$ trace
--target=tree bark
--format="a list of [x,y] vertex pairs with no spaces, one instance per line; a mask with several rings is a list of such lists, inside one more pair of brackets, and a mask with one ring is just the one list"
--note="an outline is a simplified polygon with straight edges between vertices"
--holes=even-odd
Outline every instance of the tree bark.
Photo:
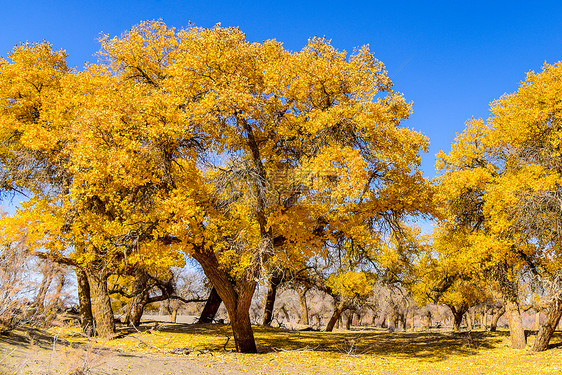
[[341,302],[336,304],[336,306],[335,310],[326,327],[326,332],[332,332],[336,324],[339,320],[341,316],[341,315],[345,309],[345,304]]
[[546,350],[550,341],[559,322],[562,316],[562,300],[558,299],[548,307],[546,311],[546,315],[545,320],[540,327],[533,345],[532,350],[537,352]]
[[456,312],[458,313],[453,313],[453,331],[458,332],[460,331],[460,328],[461,326],[464,313],[460,312]]
[[299,288],[297,290],[299,298],[301,314],[301,324],[305,325],[309,325],[310,323],[308,313],[307,299],[306,298],[307,289],[303,289]]
[[502,315],[505,313],[505,306],[503,306],[495,312],[492,316],[490,323],[490,332],[495,332],[497,329],[497,324]]
[[222,301],[214,286],[211,290],[202,312],[198,321],[200,323],[212,323],[221,305]]
[[106,272],[95,270],[88,270],[86,271],[90,288],[91,302],[92,311],[95,324],[95,331],[98,336],[104,338],[109,338],[113,336],[115,332],[115,322],[110,299],[108,292],[107,281],[108,275]]
[[53,307],[58,308],[62,307],[62,304],[61,299],[62,291],[66,282],[66,274],[61,269],[58,274],[58,280],[55,292],[53,299],[50,303]]
[[79,305],[79,313],[82,331],[88,336],[90,337],[95,334],[94,327],[94,321],[92,313],[90,290],[90,288],[87,276],[84,270],[79,267],[75,267],[75,269],[77,280],[77,285]]
[[511,343],[512,349],[524,349],[526,346],[526,339],[521,316],[519,305],[517,301],[511,301],[509,300],[505,302],[505,307],[508,319],[510,332]]
[[237,351],[243,353],[256,353],[257,351],[249,314],[249,309],[256,285],[255,280],[242,279],[234,280],[225,272],[221,268],[215,254],[211,252],[195,251],[192,255],[203,268],[205,274],[215,288],[226,308],[228,313]]
[[277,289],[282,280],[282,276],[278,274],[275,274],[271,276],[269,284],[268,291],[265,303],[262,325],[267,326],[271,324],[273,316],[273,311],[276,298]]
[[345,329],[348,330],[352,329],[351,328],[354,314],[353,311],[349,311],[349,313],[346,317]]
[[55,273],[53,263],[48,263],[50,264],[45,264],[42,268],[43,278],[42,276],[42,281],[38,290],[34,301],[34,305],[41,313],[44,309],[44,303],[46,298],[47,292],[52,282]]
[[170,315],[170,319],[169,319],[171,323],[176,323],[177,319],[177,315],[179,307],[180,306],[174,306]]
[[135,277],[133,281],[131,297],[128,302],[126,318],[126,323],[135,327],[139,327],[144,310],[144,308],[149,298],[149,294],[147,289],[149,278],[148,274],[143,269],[137,269],[135,272]]
[[467,305],[462,304],[461,306],[457,307],[453,306],[455,305],[448,306],[450,309],[452,313],[453,317],[453,331],[456,332],[460,332],[460,329],[462,322],[463,317],[468,309]]

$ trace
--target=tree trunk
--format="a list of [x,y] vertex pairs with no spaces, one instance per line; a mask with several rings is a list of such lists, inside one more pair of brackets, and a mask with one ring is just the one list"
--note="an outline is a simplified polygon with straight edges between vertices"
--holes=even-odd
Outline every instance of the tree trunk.
[[202,312],[198,321],[200,323],[212,323],[221,305],[222,301],[214,286],[211,290]]
[[473,328],[473,317],[470,311],[467,311],[469,312],[465,314],[465,318],[467,323],[467,327],[468,331],[471,331]]
[[52,281],[54,274],[52,265],[45,265],[42,270],[43,274],[42,281],[38,290],[34,301],[34,305],[38,311],[42,312],[44,308],[44,303],[47,293]]
[[87,276],[84,270],[76,266],[75,269],[77,280],[77,285],[79,305],[79,313],[82,331],[89,337],[93,336],[95,334],[91,303],[90,288]]
[[488,311],[487,306],[484,307],[483,316],[483,329],[485,332],[488,328],[488,320],[489,322],[488,315]]
[[231,325],[235,341],[237,351],[241,353],[257,353],[257,348],[255,343],[253,331],[251,325],[249,314],[249,307],[240,306],[236,309],[235,314],[230,314],[231,318]]
[[432,317],[431,312],[428,311],[424,316],[424,321],[425,329],[429,331],[430,328],[432,323]]
[[554,303],[550,305],[546,311],[546,315],[545,320],[540,327],[533,345],[532,350],[537,352],[547,350],[549,342],[552,337],[557,326],[562,316],[562,300],[557,299]]
[[464,314],[462,311],[460,312],[454,312],[453,315],[453,331],[458,332],[460,332],[461,325]]
[[495,312],[492,316],[490,323],[490,332],[495,332],[497,329],[497,324],[502,315],[505,313],[505,306],[503,306]]
[[177,315],[179,307],[180,306],[176,306],[172,308],[172,313],[170,315],[170,322],[172,323],[176,323],[177,319]]
[[135,276],[132,287],[132,297],[128,302],[126,319],[126,323],[135,327],[138,327],[144,311],[144,308],[148,300],[149,296],[147,288],[149,279],[149,275],[142,269],[137,269],[135,272]]
[[59,270],[58,277],[58,281],[53,299],[50,303],[53,307],[58,308],[62,307],[61,297],[62,295],[62,291],[66,282],[66,277],[64,272],[60,271]]
[[345,329],[348,330],[352,329],[351,328],[354,314],[353,311],[349,311],[348,315],[346,317]]
[[282,279],[281,275],[277,274],[273,274],[270,279],[268,291],[265,303],[262,325],[267,326],[271,324],[273,316],[273,311],[276,297],[277,289]]
[[336,324],[339,320],[341,316],[341,315],[345,309],[345,305],[341,302],[336,305],[336,306],[335,310],[326,327],[326,332],[332,332]]
[[110,299],[108,292],[107,281],[108,276],[105,272],[101,272],[96,270],[87,270],[88,281],[90,286],[91,304],[93,316],[95,323],[95,331],[98,336],[104,338],[109,338],[113,336],[115,332],[115,322]]
[[297,290],[299,297],[300,306],[301,314],[301,324],[305,325],[309,325],[308,307],[307,304],[306,294],[308,290],[299,288]]
[[452,313],[453,317],[453,331],[456,332],[460,332],[460,330],[463,318],[465,314],[468,309],[468,308],[464,303],[460,306],[458,307],[453,306],[455,305],[448,306],[450,309]]
[[237,351],[244,353],[256,353],[257,349],[250,320],[249,310],[256,285],[254,280],[243,279],[235,280],[230,277],[220,266],[215,254],[211,252],[195,251],[192,255],[202,267],[207,277],[216,289],[218,294],[226,307],[234,337]]
[[526,346],[526,339],[524,330],[520,311],[518,303],[515,301],[509,301],[509,300],[505,302],[505,306],[509,324],[511,343],[512,349],[524,349]]

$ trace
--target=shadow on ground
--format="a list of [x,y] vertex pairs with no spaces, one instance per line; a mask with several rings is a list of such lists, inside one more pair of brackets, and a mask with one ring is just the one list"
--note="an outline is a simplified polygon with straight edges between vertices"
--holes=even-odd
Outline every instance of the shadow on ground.
[[[403,332],[395,333],[374,329],[365,329],[352,331],[336,332],[300,331],[266,327],[253,326],[258,350],[262,353],[285,351],[310,350],[315,351],[357,355],[361,354],[410,358],[417,358],[432,361],[439,361],[447,358],[451,355],[472,355],[484,350],[492,349],[505,345],[504,337],[510,334],[504,331],[496,332],[489,332],[477,331],[456,333],[444,331],[436,332]],[[139,327],[139,332],[150,332],[156,330],[160,332],[187,335],[185,342],[204,343],[200,349],[197,344],[192,349],[221,350],[234,350],[234,342],[230,326],[218,324],[182,324],[160,323],[155,327],[155,322],[150,322]]]

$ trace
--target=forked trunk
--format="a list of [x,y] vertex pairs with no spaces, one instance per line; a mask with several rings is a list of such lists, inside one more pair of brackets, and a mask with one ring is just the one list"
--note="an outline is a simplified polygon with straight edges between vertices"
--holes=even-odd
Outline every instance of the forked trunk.
[[503,306],[495,312],[492,316],[490,323],[490,332],[494,332],[497,330],[497,326],[498,322],[501,317],[505,312],[505,306]]
[[77,285],[79,305],[79,313],[82,331],[89,337],[93,336],[95,334],[94,329],[94,321],[92,313],[91,299],[90,292],[90,288],[87,276],[84,270],[76,266],[75,269],[77,280]]
[[107,281],[108,276],[105,272],[101,272],[94,270],[88,270],[87,273],[90,290],[92,311],[95,324],[95,331],[98,336],[104,338],[109,338],[113,336],[115,332],[115,322],[110,299],[108,292]]
[[275,274],[271,278],[269,284],[268,291],[265,303],[262,325],[268,326],[272,323],[274,305],[275,303],[277,290],[280,283],[282,279],[280,275]]
[[210,292],[209,296],[206,302],[198,322],[201,323],[212,323],[221,305],[222,301],[216,289],[213,287]]
[[463,318],[468,308],[465,304],[460,305],[462,306],[457,307],[453,306],[454,305],[448,306],[451,310],[453,317],[453,331],[455,332],[459,332],[460,330]]
[[515,301],[506,301],[505,306],[509,324],[511,343],[511,347],[514,349],[524,349],[526,346],[526,339],[524,330],[520,311],[518,303]]
[[337,303],[335,310],[326,327],[326,332],[332,332],[336,324],[339,320],[341,316],[341,315],[345,309],[345,305],[344,304],[340,302],[341,303]]
[[540,327],[532,348],[533,351],[543,351],[547,349],[549,342],[552,337],[557,326],[562,316],[562,300],[557,299],[554,303],[550,305],[546,311],[545,321],[543,323]]

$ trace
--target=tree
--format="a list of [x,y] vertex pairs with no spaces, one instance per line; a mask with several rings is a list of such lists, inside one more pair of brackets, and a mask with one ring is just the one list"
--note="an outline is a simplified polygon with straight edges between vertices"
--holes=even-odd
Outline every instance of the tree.
[[516,93],[504,96],[495,102],[491,109],[490,125],[492,129],[493,145],[504,153],[505,170],[498,184],[503,191],[497,191],[492,195],[494,200],[491,209],[496,219],[495,231],[518,233],[514,241],[524,241],[530,245],[518,251],[532,277],[539,282],[547,307],[546,312],[547,318],[541,326],[533,347],[535,351],[545,350],[562,314],[562,304],[559,271],[561,263],[560,218],[560,193],[562,165],[560,155],[561,119],[562,113],[559,94],[561,88],[562,62],[554,65],[545,65],[540,73],[530,72]]
[[472,120],[467,122],[466,130],[457,137],[448,155],[442,152],[438,156],[437,168],[445,172],[439,178],[439,186],[437,196],[441,213],[440,228],[441,248],[446,250],[449,242],[448,251],[454,258],[459,270],[465,275],[473,275],[493,282],[502,295],[509,322],[512,347],[522,349],[526,344],[519,304],[519,279],[521,272],[522,258],[518,255],[528,242],[515,242],[516,233],[495,232],[493,228],[494,219],[488,210],[491,193],[496,191],[498,179],[503,173],[503,155],[501,151],[491,146],[490,127],[480,120]]
[[560,160],[559,155],[560,111],[559,98],[561,67],[560,63],[552,66],[545,65],[542,72],[529,74],[516,93],[504,96],[493,103],[491,109],[491,116],[486,124],[481,120],[470,121],[464,133],[458,139],[449,155],[441,154],[441,166],[446,170],[442,182],[444,197],[449,197],[449,228],[458,233],[464,232],[471,249],[467,252],[473,261],[477,259],[485,264],[486,272],[495,282],[502,291],[511,331],[517,330],[517,340],[512,341],[515,347],[523,348],[525,344],[518,299],[519,285],[524,278],[539,280],[543,286],[542,292],[548,303],[547,319],[534,343],[533,350],[544,350],[561,315],[558,287],[548,290],[544,286],[557,279],[560,262],[559,210]]
[[[238,29],[215,27],[211,29],[191,27],[178,31],[167,27],[161,22],[145,22],[116,38],[102,37],[101,63],[88,66],[84,72],[68,74],[62,90],[40,109],[40,127],[26,126],[17,146],[32,150],[38,139],[57,146],[66,159],[57,159],[68,177],[65,188],[50,196],[36,192],[20,216],[36,243],[59,255],[63,252],[86,270],[92,296],[92,309],[97,326],[108,336],[113,330],[106,278],[130,264],[172,266],[181,262],[181,251],[193,257],[201,266],[228,310],[237,349],[242,352],[256,352],[248,311],[258,279],[279,265],[288,268],[326,250],[326,244],[342,241],[375,251],[386,239],[384,233],[402,217],[430,212],[431,192],[419,169],[421,151],[428,147],[423,135],[398,125],[410,112],[410,106],[400,94],[394,93],[383,66],[365,46],[350,56],[333,48],[328,41],[314,37],[301,52],[290,53],[274,40],[250,44]],[[8,117],[14,117],[16,96],[7,95],[4,109]],[[41,130],[33,143],[23,142]],[[40,151],[48,155],[54,152],[41,145]]]

